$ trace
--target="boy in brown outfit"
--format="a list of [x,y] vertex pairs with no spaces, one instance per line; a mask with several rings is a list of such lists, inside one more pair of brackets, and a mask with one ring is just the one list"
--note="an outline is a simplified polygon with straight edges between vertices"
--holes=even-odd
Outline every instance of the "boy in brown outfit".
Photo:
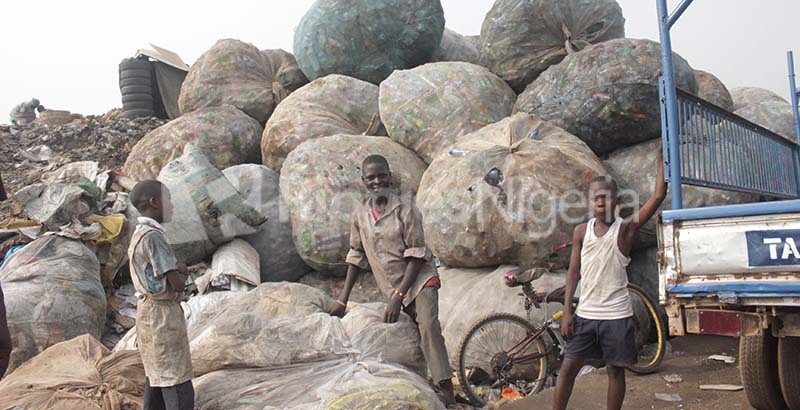
[[191,380],[192,372],[189,344],[184,316],[180,303],[187,276],[186,267],[178,263],[165,235],[165,230],[161,224],[171,220],[173,208],[169,190],[158,181],[146,180],[138,183],[131,192],[130,201],[140,213],[128,252],[131,276],[138,300],[137,309],[137,339],[146,375],[144,395],[144,410],[194,410],[194,392]]
[[362,166],[362,180],[369,194],[368,200],[354,211],[352,218],[350,248],[346,260],[348,268],[345,286],[330,314],[340,317],[344,315],[347,302],[360,270],[371,268],[381,292],[387,302],[384,318],[385,323],[397,322],[401,310],[408,314],[418,325],[421,337],[421,345],[431,376],[442,392],[448,405],[455,402],[451,380],[452,374],[438,316],[438,291],[440,284],[437,270],[430,251],[425,244],[421,214],[412,200],[401,197],[391,189],[391,173],[387,160],[379,155],[371,155],[364,160]]

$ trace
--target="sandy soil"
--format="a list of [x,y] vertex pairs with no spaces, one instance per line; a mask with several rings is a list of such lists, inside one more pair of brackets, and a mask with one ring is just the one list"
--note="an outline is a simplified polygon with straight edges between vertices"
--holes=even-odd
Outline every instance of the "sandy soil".
[[[639,376],[628,373],[626,398],[623,408],[632,410],[653,409],[728,410],[751,409],[748,403],[744,392],[702,391],[698,386],[709,384],[741,384],[738,371],[738,339],[722,337],[700,336],[687,336],[670,340],[672,351],[665,359],[659,372],[651,375]],[[579,410],[606,409],[605,400],[607,385],[607,376],[604,369],[599,369],[578,379],[568,408]],[[496,406],[504,410],[517,410],[550,409],[552,405],[552,388],[539,395],[521,400]],[[713,354],[726,354],[737,358],[737,363],[729,364],[706,359]],[[677,394],[683,399],[679,402],[666,402],[655,399],[656,393]],[[677,374],[684,380],[680,383],[670,384],[665,381],[664,376]]]

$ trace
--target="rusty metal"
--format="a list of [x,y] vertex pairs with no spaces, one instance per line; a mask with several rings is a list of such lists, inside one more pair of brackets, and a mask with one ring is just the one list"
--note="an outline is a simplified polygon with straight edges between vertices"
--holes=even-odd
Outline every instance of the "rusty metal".
[[766,318],[760,314],[730,310],[708,309],[689,309],[685,311],[687,333],[735,337],[759,335],[766,326]]
[[665,310],[667,314],[668,319],[669,331],[670,336],[684,336],[686,333],[684,325],[683,316],[683,310],[681,306],[675,300],[671,300],[669,304],[665,306]]
[[701,330],[699,320],[699,311],[697,310],[690,309],[685,311],[686,323],[686,332],[693,334],[700,334]]
[[789,314],[782,314],[777,316],[776,325],[772,328],[777,331],[777,337],[800,337],[800,313],[791,313]]

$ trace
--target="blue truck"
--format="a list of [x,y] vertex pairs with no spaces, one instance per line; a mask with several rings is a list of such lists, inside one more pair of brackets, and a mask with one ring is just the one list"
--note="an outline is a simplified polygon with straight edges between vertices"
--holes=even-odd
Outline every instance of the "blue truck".
[[[662,74],[659,85],[666,178],[670,181],[673,208],[660,214],[658,232],[659,298],[667,313],[670,334],[675,337],[690,334],[721,335],[740,338],[739,367],[742,384],[751,405],[758,410],[800,409],[800,199],[800,141],[790,141],[758,125],[675,88],[670,30],[693,0],[683,0],[670,14],[665,0],[657,0],[661,46]],[[683,209],[681,184],[753,193],[770,200],[758,203],[689,209]],[[800,119],[792,53],[787,52],[789,79],[796,136],[800,138]]]

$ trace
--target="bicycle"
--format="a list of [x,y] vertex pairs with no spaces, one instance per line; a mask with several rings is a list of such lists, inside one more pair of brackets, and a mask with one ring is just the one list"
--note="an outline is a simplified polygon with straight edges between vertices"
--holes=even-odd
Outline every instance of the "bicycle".
[[[563,310],[547,315],[547,302],[563,302],[563,287],[549,293],[538,293],[531,284],[545,273],[547,269],[535,268],[528,270],[519,270],[505,275],[506,286],[521,287],[525,298],[524,305],[528,319],[515,314],[499,313],[489,315],[479,320],[470,328],[462,339],[458,354],[458,379],[464,392],[473,404],[484,406],[489,401],[507,397],[520,397],[540,392],[556,372],[547,370],[553,360],[562,361],[567,343],[561,335],[560,326]],[[665,355],[667,334],[666,325],[661,314],[663,310],[648,297],[644,290],[630,283],[628,287],[634,305],[642,302],[643,306],[634,306],[634,318],[640,362],[627,368],[637,374],[648,374],[657,371]],[[536,325],[530,319],[532,306],[541,309],[544,303],[544,321]],[[578,304],[578,298],[573,298],[573,306]]]

